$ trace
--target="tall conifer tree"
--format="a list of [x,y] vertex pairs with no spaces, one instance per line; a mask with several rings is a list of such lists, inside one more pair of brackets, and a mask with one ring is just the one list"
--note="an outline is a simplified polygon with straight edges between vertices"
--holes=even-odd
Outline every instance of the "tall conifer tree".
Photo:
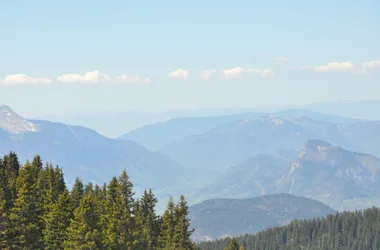
[[71,201],[69,193],[66,189],[59,196],[57,202],[51,206],[52,208],[45,217],[45,222],[46,226],[43,232],[44,236],[44,243],[45,249],[49,250],[53,250],[64,249],[63,244],[68,238],[68,234],[67,229],[70,224],[70,220],[72,216],[72,212]]
[[81,199],[83,198],[84,192],[84,185],[82,181],[77,177],[72,188],[72,190],[70,194],[71,198],[71,202],[73,210],[74,210],[78,207],[79,207]]
[[38,159],[31,164],[28,161],[20,170],[16,185],[17,189],[17,198],[14,203],[14,207],[11,208],[10,220],[12,224],[12,232],[14,236],[12,240],[12,244],[11,248],[16,249],[43,249],[41,222],[41,216],[42,205],[38,196],[37,183],[39,172],[41,169]]
[[100,215],[98,214],[97,201],[95,194],[89,187],[87,191],[81,201],[79,207],[75,209],[74,213],[74,217],[71,221],[68,231],[67,239],[64,243],[65,249],[77,250],[78,249],[102,249],[103,246],[102,241],[100,224],[99,223],[100,219]]

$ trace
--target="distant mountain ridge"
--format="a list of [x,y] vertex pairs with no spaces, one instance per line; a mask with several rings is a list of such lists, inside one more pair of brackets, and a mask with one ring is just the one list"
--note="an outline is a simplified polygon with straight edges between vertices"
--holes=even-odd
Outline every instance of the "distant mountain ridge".
[[231,166],[239,164],[245,161],[245,160],[258,154],[268,154],[289,159],[293,158],[298,154],[298,150],[304,145],[305,141],[312,139],[318,139],[325,140],[353,151],[365,152],[376,156],[380,156],[380,141],[376,138],[380,138],[380,122],[375,121],[346,123],[335,123],[327,121],[314,120],[304,116],[298,117],[286,117],[271,115],[267,115],[250,119],[235,121],[221,125],[201,134],[186,137],[168,144],[158,151],[162,153],[190,168],[206,168],[218,170],[224,170]]
[[201,241],[241,235],[248,234],[252,234],[265,229],[276,226],[285,225],[295,219],[304,219],[322,217],[335,212],[335,210],[320,202],[307,198],[286,194],[274,194],[248,199],[213,199],[204,201],[190,207],[190,212],[191,226],[195,229],[194,238],[197,241]]
[[379,114],[380,106],[380,100],[366,100],[362,101],[349,101],[333,102],[315,103],[305,106],[306,109],[312,110],[317,112],[328,113],[340,116],[353,117],[358,119],[375,120],[380,120],[380,112]]
[[288,193],[313,198],[340,210],[354,207],[350,203],[358,202],[357,207],[363,208],[370,207],[375,203],[365,203],[365,199],[372,200],[380,196],[380,159],[368,154],[352,152],[336,146],[321,140],[308,140],[295,159],[288,161],[269,155],[258,155],[237,166],[231,167],[213,183],[209,185],[193,196],[201,200],[205,199],[226,197],[243,198],[259,196],[265,194]]
[[[157,195],[167,194],[171,192],[182,192],[181,187],[185,188],[188,183],[186,178],[190,178],[192,173],[182,166],[166,156],[156,152],[149,151],[142,146],[132,141],[124,141],[107,138],[92,130],[87,128],[52,122],[35,120],[27,121],[15,113],[10,113],[12,128],[17,128],[17,134],[10,130],[0,129],[0,154],[7,154],[10,150],[15,151],[18,155],[20,160],[24,162],[38,154],[45,160],[57,164],[62,167],[67,181],[72,182],[77,175],[85,181],[90,181],[100,184],[118,174],[125,168],[139,191],[146,188],[151,188],[155,189]],[[3,116],[0,117],[1,124],[7,123],[8,109],[3,109],[7,112],[0,112]],[[24,124],[33,124],[33,128],[37,128],[36,130],[22,129]]]
[[184,139],[185,137],[197,135],[205,133],[214,128],[236,121],[250,120],[271,115],[290,118],[304,117],[308,117],[314,120],[320,120],[345,124],[349,124],[361,121],[361,120],[342,117],[315,112],[304,109],[290,109],[271,113],[265,112],[247,112],[228,115],[224,115],[200,117],[185,117],[172,119],[165,121],[143,126],[142,127],[131,131],[117,138],[120,139],[135,141],[144,146],[152,150],[156,150],[164,147],[178,140]]
[[202,189],[193,196],[199,199],[198,200],[214,198],[248,198],[275,193],[276,186],[276,181],[281,178],[281,177],[288,168],[289,162],[277,157],[269,155],[259,154],[249,159],[243,163],[229,168],[224,174],[219,177],[216,181]]
[[334,146],[324,141],[318,140],[309,140],[304,147],[297,158],[291,164],[289,172],[281,178],[278,182],[281,191],[285,191],[293,194],[306,196],[315,198],[333,206],[338,207],[342,200],[353,199],[361,197],[374,197],[380,195],[380,159],[368,154],[351,152],[340,147]]

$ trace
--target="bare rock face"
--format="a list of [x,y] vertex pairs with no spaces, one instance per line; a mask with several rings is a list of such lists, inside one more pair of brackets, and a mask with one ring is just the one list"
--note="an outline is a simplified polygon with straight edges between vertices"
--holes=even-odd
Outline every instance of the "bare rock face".
[[342,200],[353,199],[360,197],[369,197],[379,195],[380,181],[379,175],[380,173],[380,159],[367,154],[352,152],[320,140],[309,140],[304,147],[297,158],[292,163],[289,171],[280,182],[282,186],[282,190],[294,194],[312,197],[336,207]]
[[21,134],[27,132],[36,132],[38,127],[34,124],[30,122],[16,113],[9,107],[5,105],[1,105],[0,108],[0,129],[2,129],[8,132],[16,134]]

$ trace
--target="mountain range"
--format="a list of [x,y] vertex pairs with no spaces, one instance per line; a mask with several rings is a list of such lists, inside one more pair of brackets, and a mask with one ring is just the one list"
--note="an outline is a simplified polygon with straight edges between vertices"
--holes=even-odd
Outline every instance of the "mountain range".
[[46,160],[62,167],[67,180],[73,182],[75,177],[79,176],[85,181],[90,181],[100,184],[121,172],[125,168],[133,181],[137,190],[152,188],[158,193],[171,193],[186,187],[187,179],[193,173],[161,153],[149,151],[135,142],[127,140],[116,140],[105,137],[94,131],[87,128],[59,123],[36,120],[27,121],[18,115],[9,107],[1,106],[0,139],[0,154],[5,154],[12,150],[16,152],[23,163],[38,154]]
[[147,148],[153,150],[157,150],[166,146],[178,140],[185,138],[189,136],[193,136],[205,133],[214,128],[231,122],[256,119],[271,115],[291,118],[308,117],[314,120],[321,121],[327,121],[342,124],[350,124],[358,122],[362,120],[343,117],[315,112],[304,109],[293,109],[289,110],[285,110],[272,113],[264,112],[260,111],[256,112],[245,112],[236,114],[224,115],[217,115],[202,117],[181,117],[162,122],[153,123],[133,130],[117,138],[120,139],[135,141]]
[[268,154],[289,160],[297,156],[299,150],[308,139],[320,139],[345,148],[349,150],[368,153],[376,156],[380,156],[380,141],[376,138],[380,138],[380,122],[372,121],[349,123],[335,123],[328,121],[313,120],[307,117],[292,117],[268,115],[257,118],[235,121],[218,126],[206,132],[200,134],[188,136],[176,141],[172,142],[157,151],[166,155],[187,167],[192,168],[212,169],[216,171],[223,171],[229,167],[242,163],[249,158],[259,154]]
[[276,184],[280,186],[279,191],[286,191],[293,194],[312,197],[321,201],[334,207],[339,207],[343,200],[350,200],[365,197],[375,197],[380,195],[380,159],[368,154],[347,151],[343,148],[334,146],[324,141],[316,140],[312,140],[307,143],[298,156],[290,165],[290,169],[280,178]]
[[62,166],[67,180],[72,181],[78,175],[84,180],[101,184],[112,176],[118,175],[124,167],[131,177],[137,192],[147,188],[153,188],[160,197],[182,193],[189,197],[192,204],[211,198],[247,198],[276,193],[288,193],[305,196],[322,201],[336,209],[355,208],[355,202],[360,202],[360,206],[368,207],[379,194],[378,177],[380,146],[380,122],[358,120],[304,110],[286,110],[270,114],[249,112],[238,114],[218,116],[179,118],[142,127],[116,139],[108,138],[91,129],[61,123],[38,120],[28,120],[15,113],[10,107],[0,106],[0,154],[5,154],[12,150],[16,151],[22,162],[38,154],[48,161]]
[[292,161],[286,161],[280,158],[268,155],[258,155],[241,164],[231,167],[213,183],[198,192],[194,195],[200,200],[212,198],[244,198],[277,193],[288,193],[313,198],[340,210],[351,208],[350,204],[357,202],[357,208],[372,207],[371,198],[380,196],[380,159],[368,154],[352,152],[320,140],[309,140]]

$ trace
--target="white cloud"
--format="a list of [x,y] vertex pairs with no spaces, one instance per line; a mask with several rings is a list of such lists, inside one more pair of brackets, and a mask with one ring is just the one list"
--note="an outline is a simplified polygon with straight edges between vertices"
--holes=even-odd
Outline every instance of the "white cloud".
[[215,70],[203,70],[200,72],[200,76],[201,80],[209,80],[212,76],[214,74],[218,71]]
[[270,76],[273,75],[273,71],[269,69],[263,69],[247,68],[235,67],[235,68],[223,70],[223,72],[224,76],[228,78],[233,77],[238,77],[242,75],[244,73],[254,73],[258,74],[262,77]]
[[343,63],[335,62],[330,62],[325,65],[319,65],[315,67],[315,71],[318,72],[325,72],[342,71],[350,71],[354,70],[354,66],[352,62],[341,62]]
[[9,85],[32,85],[45,84],[49,84],[53,81],[51,79],[45,78],[34,78],[24,74],[12,74],[14,75],[9,75],[4,78],[4,80],[0,81],[0,84]]
[[380,68],[380,60],[374,60],[376,61],[363,62],[361,65],[363,69],[369,69]]
[[289,60],[289,58],[285,57],[277,57],[276,60],[276,62],[280,64],[284,64],[288,62]]
[[151,82],[151,79],[147,77],[133,76],[119,75],[121,76],[117,76],[115,79],[117,83],[136,83],[140,82],[143,83],[147,83]]
[[110,81],[111,79],[108,75],[98,71],[94,71],[92,72],[88,72],[83,75],[84,76],[77,74],[68,74],[62,75],[57,78],[57,81],[64,83],[101,83]]
[[184,69],[179,69],[175,71],[170,73],[169,76],[169,77],[179,79],[185,80],[187,79],[189,75],[189,71]]

